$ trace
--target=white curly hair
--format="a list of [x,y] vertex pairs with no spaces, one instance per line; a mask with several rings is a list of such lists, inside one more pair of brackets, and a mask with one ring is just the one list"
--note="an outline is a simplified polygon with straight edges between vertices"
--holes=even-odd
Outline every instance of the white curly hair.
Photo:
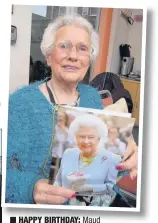
[[104,149],[105,149],[105,142],[107,141],[108,135],[108,128],[106,124],[97,116],[92,114],[86,114],[76,117],[75,119],[70,125],[69,130],[69,134],[74,138],[76,142],[76,134],[80,127],[84,126],[94,128],[97,130],[98,134],[98,135],[100,139],[97,149],[100,151]]
[[45,57],[46,58],[49,53],[53,50],[53,46],[55,39],[55,35],[58,29],[59,29],[64,26],[69,25],[74,25],[79,26],[86,30],[89,33],[91,42],[91,53],[90,58],[91,56],[91,62],[94,62],[99,53],[99,37],[98,33],[94,30],[93,25],[86,19],[79,15],[73,14],[75,15],[71,14],[70,15],[66,14],[67,15],[60,16],[56,18],[56,20],[48,24],[48,25],[44,32],[40,48],[41,48],[42,53]]

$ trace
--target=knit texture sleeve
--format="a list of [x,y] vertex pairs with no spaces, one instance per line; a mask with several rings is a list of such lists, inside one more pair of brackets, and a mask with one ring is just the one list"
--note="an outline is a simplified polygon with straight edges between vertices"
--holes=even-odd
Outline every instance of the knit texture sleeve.
[[22,97],[18,97],[18,94],[15,93],[14,95],[10,96],[9,103],[8,126],[8,132],[7,155],[7,160],[6,183],[6,193],[5,197],[7,203],[19,203],[30,204],[34,203],[33,196],[33,189],[36,181],[42,177],[43,178],[40,174],[35,174],[35,172],[31,171],[28,160],[29,160],[31,146],[33,150],[33,145],[31,145],[30,140],[30,132],[28,127],[29,123],[27,112],[27,103],[22,100]]
[[99,109],[103,109],[103,105],[101,97],[97,91],[95,92],[94,93],[94,99],[93,100],[95,101],[95,105],[96,107],[94,108]]
[[102,100],[100,96],[100,95],[95,88],[89,85],[87,85],[81,84],[83,85],[79,85],[80,93],[81,102],[80,103],[80,107],[83,107],[95,109],[103,109],[103,105]]

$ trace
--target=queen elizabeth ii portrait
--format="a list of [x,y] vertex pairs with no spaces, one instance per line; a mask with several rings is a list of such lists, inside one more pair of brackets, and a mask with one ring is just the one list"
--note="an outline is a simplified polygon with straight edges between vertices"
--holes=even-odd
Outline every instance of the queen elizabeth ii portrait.
[[114,193],[113,187],[116,182],[118,171],[116,167],[121,161],[121,157],[110,152],[105,149],[105,142],[107,139],[108,134],[108,130],[106,125],[100,118],[95,115],[91,114],[85,114],[77,117],[75,119],[71,124],[69,128],[69,134],[73,136],[76,143],[76,147],[66,149],[63,155],[60,168],[56,177],[55,185],[58,185],[67,188],[72,189],[76,191],[77,197],[70,199],[70,204],[80,205],[103,206],[107,206],[111,203],[115,196],[115,191]]

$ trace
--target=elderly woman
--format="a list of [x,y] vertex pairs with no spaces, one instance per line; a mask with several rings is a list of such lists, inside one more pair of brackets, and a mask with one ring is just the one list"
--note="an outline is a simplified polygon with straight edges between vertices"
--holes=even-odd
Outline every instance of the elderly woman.
[[[7,160],[6,187],[6,202],[11,203],[20,203],[29,204],[33,203],[40,204],[60,204],[64,203],[71,197],[76,196],[74,190],[66,189],[62,187],[54,186],[48,184],[48,175],[51,161],[51,157],[53,144],[54,126],[55,121],[54,116],[57,104],[86,107],[89,108],[102,109],[102,105],[100,97],[96,90],[92,87],[87,85],[79,84],[86,74],[91,62],[94,62],[98,54],[99,45],[98,36],[89,22],[85,19],[76,15],[67,15],[57,18],[54,22],[50,23],[44,32],[43,39],[41,43],[41,50],[46,59],[47,63],[51,68],[52,73],[51,78],[24,87],[19,89],[10,96],[9,101],[8,132]],[[135,147],[131,144],[129,156]],[[125,168],[130,168],[131,162],[129,159],[129,164]],[[124,162],[122,167],[117,168],[124,168]]]
[[[74,135],[76,143],[76,148],[70,149],[65,150],[61,163],[61,166],[56,178],[55,185],[61,186],[67,188],[74,189],[75,191],[86,195],[77,196],[75,204],[83,205],[85,200],[85,205],[90,205],[105,206],[109,205],[114,198],[114,194],[113,187],[116,182],[118,171],[115,167],[121,162],[121,157],[105,150],[104,144],[107,137],[107,127],[101,119],[94,115],[89,114],[85,114],[78,117],[71,123],[69,131],[71,135]],[[88,203],[87,198],[88,194],[91,198],[91,199]],[[109,195],[112,198],[109,201]],[[72,204],[72,198],[69,203]]]

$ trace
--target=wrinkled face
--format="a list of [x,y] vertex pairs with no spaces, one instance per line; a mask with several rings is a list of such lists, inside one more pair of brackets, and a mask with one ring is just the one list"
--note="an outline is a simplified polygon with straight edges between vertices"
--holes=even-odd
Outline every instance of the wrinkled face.
[[[61,81],[63,81],[67,83],[77,83],[83,79],[90,65],[90,52],[91,48],[90,43],[90,37],[87,31],[80,27],[78,26],[69,25],[62,27],[56,32],[55,43],[52,51],[49,55],[47,59],[47,64],[51,67],[54,78],[56,78]],[[77,51],[75,46],[77,46]]]
[[110,128],[109,131],[109,138],[112,140],[114,140],[118,138],[119,134],[117,128]]
[[91,153],[89,154],[96,152],[99,141],[100,140],[97,129],[93,127],[81,126],[78,130],[76,134],[76,139],[78,147],[83,153]]

